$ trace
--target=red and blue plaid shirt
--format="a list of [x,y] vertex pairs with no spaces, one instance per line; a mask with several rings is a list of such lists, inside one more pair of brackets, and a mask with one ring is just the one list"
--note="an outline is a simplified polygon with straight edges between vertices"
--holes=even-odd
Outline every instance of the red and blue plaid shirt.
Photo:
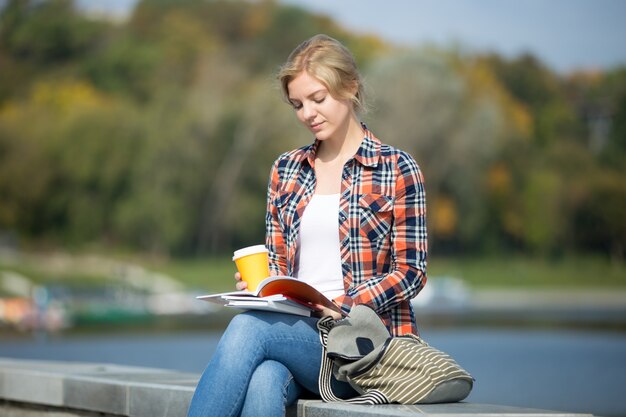
[[[334,300],[347,314],[355,304],[366,304],[373,307],[394,335],[417,333],[413,311],[410,303],[426,282],[427,235],[424,181],[419,167],[409,154],[382,143],[365,128],[365,136],[355,156],[345,164],[342,174],[338,220],[342,270],[345,294]],[[266,245],[270,252],[270,269],[278,275],[292,275],[295,267],[299,228],[302,215],[314,192],[316,181],[314,170],[315,157],[319,142],[282,154],[272,167],[268,189],[266,223]]]

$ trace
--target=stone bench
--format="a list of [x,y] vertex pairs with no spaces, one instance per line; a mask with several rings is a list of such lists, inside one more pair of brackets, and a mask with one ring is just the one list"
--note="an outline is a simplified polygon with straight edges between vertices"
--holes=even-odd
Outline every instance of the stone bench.
[[[141,417],[184,417],[199,375],[159,369],[102,364],[22,360],[0,358],[0,415],[6,417],[87,417],[92,416],[109,417],[118,416]],[[399,405],[369,406],[326,403],[316,400],[301,400],[287,412],[290,417],[348,417],[419,416],[544,416],[554,417],[563,416],[590,416],[587,414],[576,414],[496,405],[465,403],[405,406]]]

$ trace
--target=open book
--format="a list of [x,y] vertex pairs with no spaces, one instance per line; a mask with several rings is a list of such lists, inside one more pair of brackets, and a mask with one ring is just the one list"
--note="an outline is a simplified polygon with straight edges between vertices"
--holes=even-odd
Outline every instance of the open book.
[[256,291],[252,292],[247,290],[197,296],[198,299],[216,303],[228,307],[274,311],[311,317],[311,313],[320,310],[322,306],[343,314],[335,304],[312,286],[295,278],[284,276],[275,276],[264,279],[258,286]]

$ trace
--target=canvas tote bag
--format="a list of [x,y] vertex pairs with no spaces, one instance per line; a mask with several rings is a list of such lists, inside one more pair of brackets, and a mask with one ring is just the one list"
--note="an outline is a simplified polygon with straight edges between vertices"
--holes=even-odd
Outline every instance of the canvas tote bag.
[[[395,337],[391,337],[386,327],[373,309],[365,305],[357,305],[351,310],[350,317],[337,321],[333,320],[330,316],[320,319],[317,324],[323,349],[319,382],[320,392],[323,400],[327,402],[340,401],[363,404],[384,404],[391,403],[408,404],[458,402],[466,398],[472,389],[474,380],[470,374],[462,368],[447,354],[430,346],[420,338],[412,334]],[[337,380],[348,382],[361,396],[343,401],[333,393],[330,382],[333,374]]]

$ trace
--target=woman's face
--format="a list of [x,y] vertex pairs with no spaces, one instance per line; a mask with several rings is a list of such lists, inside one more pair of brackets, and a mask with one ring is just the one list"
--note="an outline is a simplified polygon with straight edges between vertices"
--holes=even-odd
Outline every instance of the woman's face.
[[335,138],[340,139],[340,135],[345,135],[351,118],[353,114],[352,104],[350,100],[334,99],[324,84],[304,71],[288,83],[289,100],[296,112],[298,119],[314,134],[317,139],[322,141]]

